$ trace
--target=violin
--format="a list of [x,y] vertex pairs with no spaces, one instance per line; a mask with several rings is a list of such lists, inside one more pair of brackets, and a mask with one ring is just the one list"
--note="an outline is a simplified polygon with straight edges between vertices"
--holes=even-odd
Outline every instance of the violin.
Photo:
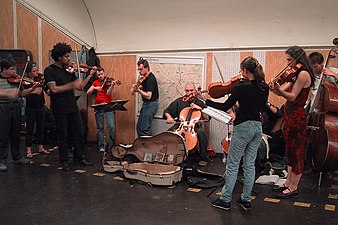
[[[73,61],[72,63],[68,64],[65,68],[67,72],[73,73],[78,71],[78,69],[76,65],[75,65]],[[79,63],[80,73],[87,73],[91,68],[92,70],[93,66],[88,66],[87,64],[83,63],[81,63],[80,65]]]
[[101,88],[110,86],[112,84],[113,80],[117,86],[118,84],[118,86],[122,84],[123,83],[119,80],[115,80],[112,78],[105,77],[103,82],[101,86]]
[[297,63],[296,65],[288,69],[283,71],[276,76],[276,80],[275,82],[280,86],[285,83],[293,81],[296,75],[299,70],[303,65],[301,63]]
[[35,81],[31,79],[25,78],[21,78],[21,76],[17,74],[15,74],[11,75],[12,76],[6,78],[8,83],[11,84],[18,84],[22,83],[22,85],[27,86],[29,86],[35,84]]
[[208,87],[208,92],[210,96],[210,97],[215,98],[217,98],[215,99],[223,97],[227,94],[230,94],[232,90],[237,84],[247,81],[247,78],[241,75],[237,75],[237,76],[231,78],[230,81],[224,82],[217,82],[211,83]]
[[134,93],[138,90],[135,88],[141,86],[144,81],[146,80],[149,75],[150,74],[147,74],[143,76],[141,75],[138,80],[135,86],[134,84],[133,87],[132,95],[134,95]]

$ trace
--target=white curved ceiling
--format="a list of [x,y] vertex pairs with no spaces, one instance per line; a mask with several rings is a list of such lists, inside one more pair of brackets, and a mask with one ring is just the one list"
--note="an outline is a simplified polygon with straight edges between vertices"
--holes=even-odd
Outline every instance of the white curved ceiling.
[[16,0],[49,22],[81,43],[95,47],[97,53],[119,53],[188,50],[223,49],[259,48],[280,47],[293,45],[310,46],[330,46],[333,38],[338,36],[338,0],[313,1],[305,0],[284,0],[278,1],[262,0],[173,0],[42,0]]

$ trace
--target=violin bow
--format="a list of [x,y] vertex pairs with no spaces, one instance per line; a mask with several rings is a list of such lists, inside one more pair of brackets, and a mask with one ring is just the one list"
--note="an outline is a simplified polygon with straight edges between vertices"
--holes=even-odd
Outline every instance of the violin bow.
[[28,61],[27,61],[24,68],[20,83],[19,82],[18,91],[19,91],[22,85],[23,79],[26,72],[27,67],[28,65]]
[[217,60],[214,54],[213,56],[214,60],[218,69],[219,73],[221,77],[222,83],[224,83],[225,82],[223,76],[222,72],[221,71]]
[[77,49],[76,42],[75,44],[75,48],[76,60],[77,64],[78,76],[79,80],[80,78],[81,84],[82,82],[82,78],[81,74],[79,61]]

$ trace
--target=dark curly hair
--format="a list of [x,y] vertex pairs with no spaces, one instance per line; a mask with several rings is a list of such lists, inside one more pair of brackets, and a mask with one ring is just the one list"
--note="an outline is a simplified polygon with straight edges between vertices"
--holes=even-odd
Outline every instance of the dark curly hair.
[[52,52],[51,50],[51,55],[54,61],[58,61],[59,59],[59,57],[61,57],[68,53],[71,53],[72,49],[70,45],[65,44],[67,43],[62,43],[60,42],[56,44],[53,47]]

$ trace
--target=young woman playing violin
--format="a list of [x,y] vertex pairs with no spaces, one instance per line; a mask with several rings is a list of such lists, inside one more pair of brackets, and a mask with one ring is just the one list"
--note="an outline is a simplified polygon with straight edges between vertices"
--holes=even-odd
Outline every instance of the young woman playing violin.
[[[95,100],[95,104],[107,103],[112,101],[112,92],[114,88],[120,82],[112,80],[108,80],[108,79],[103,68],[99,68],[97,71],[95,68],[90,71],[90,75],[96,73],[99,79],[94,81],[90,87],[87,92],[88,95],[94,93],[96,94]],[[106,119],[109,137],[108,146],[108,150],[114,145],[115,141],[115,127],[114,112],[100,112],[96,111],[95,116],[97,128],[97,134],[98,148],[100,152],[105,152],[104,124],[104,116]]]
[[[15,164],[28,164],[30,161],[22,157],[20,151],[20,139],[21,117],[21,107],[19,101],[19,96],[26,96],[32,92],[39,84],[33,84],[33,86],[26,89],[22,89],[20,84],[22,80],[20,76],[14,74],[14,68],[15,64],[8,60],[2,60],[0,64],[1,69],[0,78],[0,171],[6,171],[7,169],[6,163],[8,154],[9,145],[11,149],[11,154]],[[9,79],[15,77],[16,77],[13,81],[16,79],[18,82],[10,82]]]
[[238,84],[233,88],[229,97],[224,103],[215,102],[210,100],[206,100],[206,105],[225,111],[225,112],[238,103],[239,107],[236,114],[229,151],[226,169],[226,181],[222,191],[222,196],[210,204],[215,207],[227,210],[231,209],[232,194],[237,178],[240,161],[243,155],[244,175],[244,182],[242,195],[236,203],[246,210],[251,210],[251,193],[255,178],[255,161],[257,153],[262,137],[262,127],[260,114],[267,101],[269,93],[268,85],[264,82],[265,76],[261,65],[254,57],[247,57],[240,63],[241,75],[245,76],[248,80],[247,82],[243,82]]
[[307,131],[307,115],[304,108],[311,86],[314,84],[315,76],[309,63],[306,54],[303,49],[297,46],[292,46],[286,52],[286,58],[289,67],[294,68],[298,63],[302,66],[295,70],[295,74],[289,74],[294,77],[288,82],[281,86],[275,77],[270,81],[269,85],[275,94],[281,96],[287,100],[284,109],[284,118],[285,122],[283,127],[286,153],[288,164],[288,174],[286,182],[281,185],[273,187],[273,191],[279,192],[275,197],[282,198],[291,198],[298,197],[298,187],[304,168],[304,152],[306,147]]
[[44,81],[40,79],[42,75],[39,75],[38,67],[37,67],[36,63],[32,63],[32,64],[28,66],[27,71],[28,75],[28,79],[34,81],[39,78],[39,84],[26,98],[25,116],[26,120],[26,144],[27,158],[33,158],[32,149],[32,143],[34,128],[36,124],[36,129],[37,139],[36,141],[38,145],[38,152],[41,154],[50,154],[50,152],[44,148],[43,143],[44,145],[44,129],[46,116],[45,107],[45,100],[42,86]]

